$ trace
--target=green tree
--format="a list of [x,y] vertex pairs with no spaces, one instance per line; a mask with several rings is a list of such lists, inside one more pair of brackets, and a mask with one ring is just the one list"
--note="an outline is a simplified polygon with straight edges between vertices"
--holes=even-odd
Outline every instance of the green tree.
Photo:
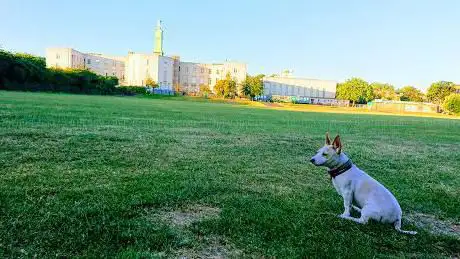
[[442,104],[445,98],[452,93],[454,93],[456,89],[454,83],[445,81],[441,81],[431,84],[431,85],[428,90],[426,95],[428,100],[429,101],[436,104]]
[[400,95],[400,99],[401,101],[405,101],[422,102],[424,99],[424,94],[418,89],[412,86],[405,86],[397,91]]
[[214,87],[214,91],[217,96],[225,98],[233,98],[236,96],[237,92],[237,85],[235,81],[231,78],[230,73],[227,73],[226,78],[221,80],[217,81],[215,86]]
[[454,93],[452,93],[445,98],[443,104],[443,108],[450,113],[456,114],[460,114],[460,94]]
[[344,82],[337,85],[336,98],[344,100],[350,100],[354,107],[355,103],[366,103],[373,99],[373,93],[372,89],[368,83],[364,80],[359,78],[351,78]]
[[180,84],[179,83],[175,83],[177,84],[174,84],[174,91],[177,93],[181,93],[182,92],[182,88]]
[[375,82],[370,85],[372,89],[374,98],[376,99],[391,100],[399,100],[394,88],[392,85],[385,83],[381,83]]
[[158,87],[158,85],[152,78],[148,77],[147,77],[145,81],[145,85],[154,88]]
[[201,84],[200,83],[199,90],[199,94],[200,96],[204,96],[207,97],[211,92],[209,85]]
[[264,75],[260,74],[256,76],[253,76],[247,75],[245,80],[242,83],[241,93],[245,96],[253,98],[253,97],[258,96],[263,94],[263,79]]

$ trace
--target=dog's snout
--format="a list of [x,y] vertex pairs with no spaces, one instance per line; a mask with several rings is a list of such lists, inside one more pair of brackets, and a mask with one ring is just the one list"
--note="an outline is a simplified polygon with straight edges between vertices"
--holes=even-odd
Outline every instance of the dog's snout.
[[315,161],[315,159],[313,158],[309,160],[311,161],[309,162],[314,163]]

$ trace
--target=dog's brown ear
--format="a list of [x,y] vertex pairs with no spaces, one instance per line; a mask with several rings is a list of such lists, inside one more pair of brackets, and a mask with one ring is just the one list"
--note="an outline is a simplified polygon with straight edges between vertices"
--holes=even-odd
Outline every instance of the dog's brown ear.
[[341,136],[337,135],[334,140],[332,144],[334,148],[335,148],[337,153],[339,154],[341,153],[342,145],[340,138],[340,137]]
[[326,145],[331,145],[331,141],[329,135],[329,134],[327,131],[326,134],[325,141]]

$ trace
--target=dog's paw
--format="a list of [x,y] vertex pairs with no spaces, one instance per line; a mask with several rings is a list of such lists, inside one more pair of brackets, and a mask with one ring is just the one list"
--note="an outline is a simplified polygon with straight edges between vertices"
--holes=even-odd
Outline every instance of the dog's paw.
[[339,214],[338,217],[341,218],[346,218],[350,217],[350,214],[348,213],[349,214],[345,213],[341,213],[343,214]]

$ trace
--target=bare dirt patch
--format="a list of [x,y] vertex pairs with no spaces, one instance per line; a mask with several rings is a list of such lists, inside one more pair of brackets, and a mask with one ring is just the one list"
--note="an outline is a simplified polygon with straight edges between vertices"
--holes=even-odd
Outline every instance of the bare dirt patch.
[[186,259],[197,258],[211,258],[215,259],[228,258],[241,258],[243,254],[242,250],[238,249],[230,242],[221,236],[211,236],[209,237],[204,237],[201,241],[201,246],[194,248],[187,248],[181,249],[174,251],[172,256],[176,258]]
[[418,227],[426,230],[433,234],[438,235],[448,235],[456,237],[460,239],[460,224],[449,221],[442,220],[438,219],[433,215],[420,213],[415,213],[407,215],[407,220]]
[[[211,258],[215,259],[226,258],[240,258],[243,254],[243,250],[237,249],[235,245],[224,237],[217,235],[211,235],[209,236],[195,236],[196,241],[195,244],[190,247],[183,247],[166,253],[168,258],[179,258],[183,259],[200,258]],[[222,209],[204,205],[195,205],[197,204],[177,209],[166,209],[149,213],[148,217],[152,220],[161,220],[177,230],[187,236],[194,236],[191,231],[186,229],[194,223],[206,220],[217,219],[220,217],[221,210]]]
[[176,210],[171,210],[159,211],[153,214],[153,217],[161,220],[166,222],[173,227],[177,227],[182,228],[187,227],[196,222],[215,218],[219,218],[219,215],[221,211],[219,208],[217,208],[201,205],[194,205]]

